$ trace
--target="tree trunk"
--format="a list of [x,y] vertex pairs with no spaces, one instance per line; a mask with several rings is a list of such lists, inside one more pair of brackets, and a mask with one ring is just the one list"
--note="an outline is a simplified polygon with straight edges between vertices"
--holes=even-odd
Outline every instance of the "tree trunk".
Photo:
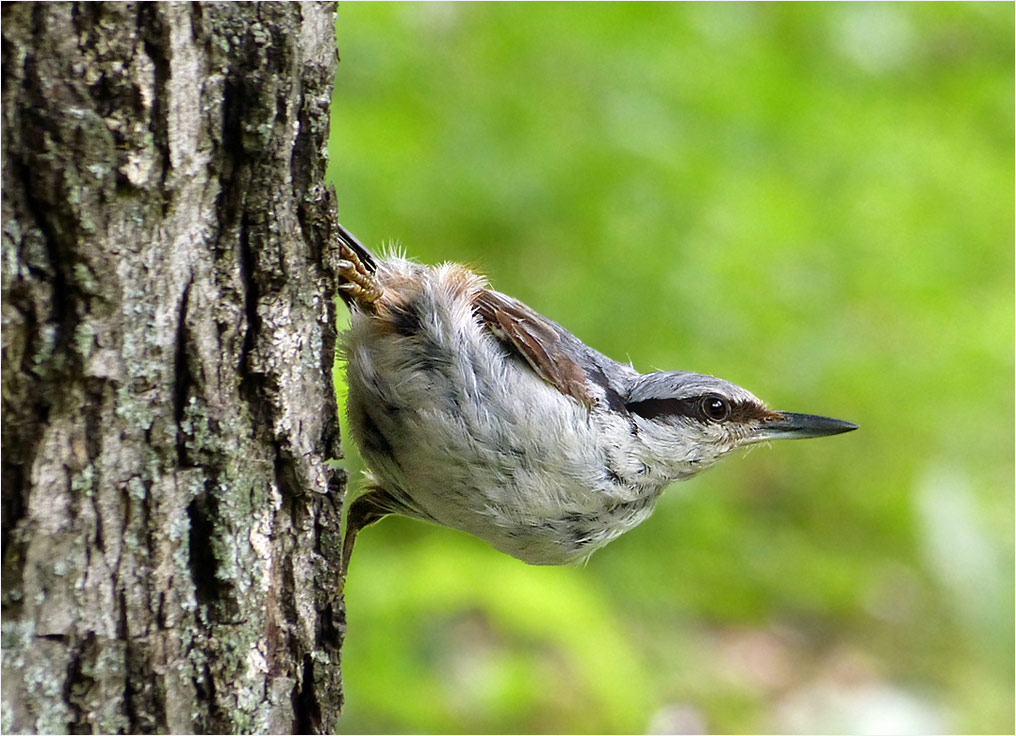
[[323,186],[331,93],[336,57],[332,4],[138,4],[42,3],[3,5],[2,482],[3,732],[304,732],[334,730],[342,700],[339,655],[344,629],[344,605],[336,593],[343,475],[326,462],[341,452],[331,374],[334,347],[335,263],[332,196]]

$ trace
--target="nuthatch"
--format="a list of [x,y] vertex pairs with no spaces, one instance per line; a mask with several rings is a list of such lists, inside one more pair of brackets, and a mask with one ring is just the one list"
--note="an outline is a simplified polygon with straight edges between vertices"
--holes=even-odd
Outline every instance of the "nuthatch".
[[344,544],[343,577],[358,530],[388,514],[397,513],[459,529],[484,539],[499,550],[533,565],[577,562],[646,519],[666,485],[697,474],[738,448],[767,440],[829,436],[858,428],[855,424],[831,418],[770,410],[749,391],[716,377],[683,371],[641,373],[592,349],[562,327],[514,299],[489,288],[484,278],[460,265],[423,266],[397,256],[377,258],[345,229],[339,228],[341,290],[353,316],[342,343],[347,369],[349,426],[369,468],[369,489],[350,505]]

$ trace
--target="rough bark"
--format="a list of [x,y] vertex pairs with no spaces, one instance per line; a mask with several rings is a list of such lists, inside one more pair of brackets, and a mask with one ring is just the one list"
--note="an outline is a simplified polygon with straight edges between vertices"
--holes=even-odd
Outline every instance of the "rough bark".
[[340,455],[332,378],[335,306],[332,196],[323,188],[330,99],[335,66],[334,7],[329,4],[151,4],[32,3],[4,5],[2,17],[3,110],[3,239],[2,244],[3,732],[273,732],[333,730],[341,702],[339,656],[345,612],[335,592],[343,475],[327,461]]

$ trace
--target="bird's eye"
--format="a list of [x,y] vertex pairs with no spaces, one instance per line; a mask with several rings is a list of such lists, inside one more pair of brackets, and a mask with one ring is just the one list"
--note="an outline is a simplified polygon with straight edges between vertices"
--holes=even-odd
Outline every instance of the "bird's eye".
[[709,419],[717,422],[726,420],[730,415],[731,409],[728,401],[716,395],[708,395],[702,399],[701,408],[703,415]]

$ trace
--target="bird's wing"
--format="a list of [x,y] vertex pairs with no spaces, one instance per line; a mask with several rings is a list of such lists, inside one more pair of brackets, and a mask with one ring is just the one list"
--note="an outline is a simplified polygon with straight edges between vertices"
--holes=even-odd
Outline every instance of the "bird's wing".
[[495,291],[483,289],[476,293],[473,301],[474,311],[484,327],[496,338],[519,354],[532,368],[541,377],[563,394],[574,398],[585,405],[591,406],[595,399],[590,395],[585,370],[563,350],[560,328],[521,302]]

